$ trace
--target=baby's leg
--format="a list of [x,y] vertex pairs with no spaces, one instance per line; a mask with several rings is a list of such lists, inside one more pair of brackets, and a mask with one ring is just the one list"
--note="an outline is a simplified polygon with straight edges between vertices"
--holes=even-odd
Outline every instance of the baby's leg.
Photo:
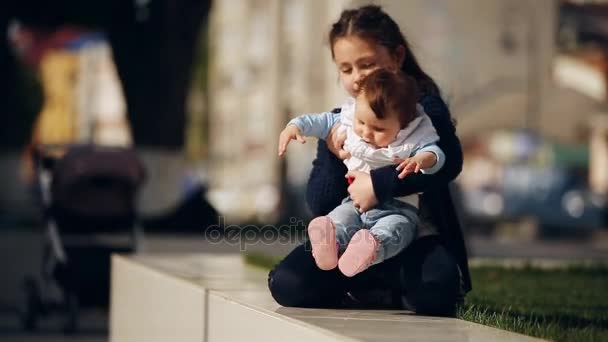
[[397,254],[413,241],[416,236],[416,223],[406,216],[397,214],[391,214],[379,218],[369,230],[363,229],[357,232],[352,238],[346,250],[339,260],[338,267],[344,275],[351,277],[365,270],[370,266],[381,262]]
[[330,270],[336,267],[338,262],[338,251],[339,245],[345,246],[352,235],[351,231],[356,227],[361,227],[360,219],[353,207],[350,211],[348,207],[352,207],[352,202],[346,202],[336,208],[326,216],[317,217],[311,221],[308,227],[308,234],[312,249],[313,256],[318,267],[323,270]]
[[360,214],[355,208],[352,201],[348,200],[343,203],[330,212],[328,215],[335,227],[335,233],[338,244],[341,251],[345,249],[356,232],[361,229],[363,225]]
[[406,248],[417,236],[417,222],[405,215],[397,214],[393,214],[380,218],[370,229],[370,233],[378,240],[380,245],[372,264],[377,264],[398,254]]

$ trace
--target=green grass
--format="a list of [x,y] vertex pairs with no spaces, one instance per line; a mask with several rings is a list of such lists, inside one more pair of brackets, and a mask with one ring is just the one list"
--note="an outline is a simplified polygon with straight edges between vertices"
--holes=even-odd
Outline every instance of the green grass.
[[458,317],[465,320],[555,341],[608,341],[608,268],[604,266],[595,267],[574,267],[557,270],[542,270],[528,267],[521,269],[507,269],[495,267],[481,267],[472,269],[474,291],[468,294],[464,306],[458,311]]
[[281,258],[272,257],[262,253],[254,252],[244,253],[244,258],[246,263],[252,265],[263,268],[269,270],[273,268],[281,259]]
[[[469,321],[541,338],[557,341],[608,341],[608,266],[598,266],[573,267],[556,270],[543,270],[530,267],[518,268],[504,268],[493,266],[471,268],[474,290],[467,295],[465,303],[458,311],[457,317]],[[261,254],[250,253],[244,256],[248,263],[268,269],[275,265],[280,260]]]

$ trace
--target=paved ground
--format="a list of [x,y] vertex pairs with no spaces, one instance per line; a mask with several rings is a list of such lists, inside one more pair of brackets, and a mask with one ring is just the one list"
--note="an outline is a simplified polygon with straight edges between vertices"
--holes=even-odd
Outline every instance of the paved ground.
[[[107,341],[107,320],[105,312],[88,312],[83,316],[81,333],[76,336],[66,337],[61,334],[61,320],[56,318],[43,322],[40,331],[35,334],[23,335],[20,329],[16,313],[21,281],[26,274],[38,274],[41,257],[40,247],[42,243],[42,236],[38,233],[28,230],[2,229],[0,233],[0,268],[3,272],[0,284],[0,341]],[[584,239],[578,238],[574,240],[529,241],[506,240],[500,241],[486,237],[477,236],[469,238],[469,246],[472,256],[500,259],[506,257],[529,258],[548,258],[556,260],[602,260],[608,262],[608,249],[601,239],[590,237]],[[259,242],[242,247],[238,244],[212,243],[199,236],[169,235],[147,235],[143,246],[146,253],[237,253],[242,250],[251,251],[261,251],[277,256],[285,255],[294,247],[294,243],[274,244]]]
[[[405,310],[343,310],[299,308],[285,308],[276,303],[266,288],[266,272],[244,266],[238,255],[197,254],[193,255],[147,255],[125,258],[116,258],[115,271],[117,282],[116,294],[119,298],[113,319],[116,328],[112,333],[117,340],[138,340],[153,339],[157,341],[177,340],[242,341],[266,341],[270,340],[287,341],[421,341],[428,342],[451,341],[540,341],[529,337],[456,319],[415,315]],[[159,295],[171,290],[175,295],[172,300]],[[141,282],[149,284],[144,292],[139,290]],[[208,320],[201,319],[206,313],[213,313]],[[165,327],[181,326],[178,332]],[[160,305],[164,308],[162,312],[153,312]],[[235,329],[235,322],[239,322],[239,327]],[[267,334],[272,330],[272,338]]]

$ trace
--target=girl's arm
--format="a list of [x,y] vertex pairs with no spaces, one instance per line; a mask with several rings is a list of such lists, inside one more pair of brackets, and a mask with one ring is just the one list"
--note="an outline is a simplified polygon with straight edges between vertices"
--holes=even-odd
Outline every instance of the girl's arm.
[[462,170],[463,157],[460,142],[456,134],[455,128],[449,114],[449,110],[443,100],[438,96],[427,95],[421,98],[420,103],[431,120],[440,138],[437,144],[445,154],[445,163],[441,169],[435,174],[423,174],[421,173],[411,174],[402,179],[398,178],[399,173],[393,165],[371,171],[371,180],[376,198],[380,202],[393,198],[426,191],[432,187],[444,185],[455,179]]

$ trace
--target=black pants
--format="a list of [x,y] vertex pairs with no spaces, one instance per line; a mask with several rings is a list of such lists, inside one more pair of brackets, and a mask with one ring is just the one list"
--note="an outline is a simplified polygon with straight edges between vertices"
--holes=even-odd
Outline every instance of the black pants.
[[459,269],[455,261],[434,235],[415,240],[408,248],[398,255],[372,267],[352,278],[345,277],[337,268],[330,271],[320,270],[316,265],[310,250],[310,245],[306,243],[297,247],[270,272],[268,281],[271,294],[280,305],[292,307],[339,308],[358,307],[353,301],[362,307],[411,309],[419,314],[430,315],[453,316],[458,304],[462,301],[461,280]]

